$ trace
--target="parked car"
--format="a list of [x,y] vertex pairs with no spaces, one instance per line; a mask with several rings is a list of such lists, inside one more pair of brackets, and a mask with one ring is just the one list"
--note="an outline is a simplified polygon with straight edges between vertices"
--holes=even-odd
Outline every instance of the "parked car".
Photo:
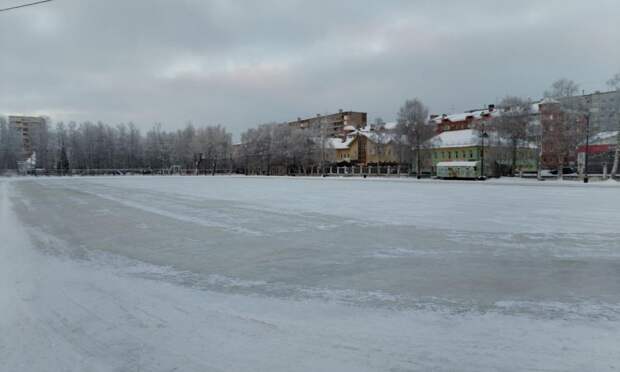
[[[545,170],[541,170],[541,176],[544,177],[553,177],[558,176],[560,170],[556,169],[543,169]],[[569,167],[563,167],[562,170],[562,175],[577,175],[577,173],[576,169]]]

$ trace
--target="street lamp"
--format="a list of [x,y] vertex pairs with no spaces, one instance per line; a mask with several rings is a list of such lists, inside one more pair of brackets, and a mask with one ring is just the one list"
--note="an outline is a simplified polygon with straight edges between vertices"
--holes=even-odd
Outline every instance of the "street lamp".
[[585,119],[586,121],[586,139],[585,158],[585,162],[584,177],[583,182],[588,184],[589,180],[588,174],[589,152],[589,142],[590,120],[590,113],[588,112]]
[[485,138],[488,138],[488,134],[483,127],[483,131],[481,135],[482,142],[481,145],[481,175],[480,179],[485,179],[484,162],[484,142]]
[[584,176],[584,180],[583,178],[584,183],[588,183],[589,181],[588,169],[589,159],[589,147],[590,125],[590,117],[592,112],[596,113],[598,110],[592,106],[592,101],[591,97],[587,99],[588,108],[587,106],[587,112],[585,116],[586,124],[586,144],[585,153]]

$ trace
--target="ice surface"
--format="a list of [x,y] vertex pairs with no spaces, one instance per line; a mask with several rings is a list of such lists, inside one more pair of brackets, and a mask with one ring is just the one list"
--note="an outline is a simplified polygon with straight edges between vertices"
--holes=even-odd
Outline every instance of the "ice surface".
[[104,177],[0,180],[1,215],[0,234],[0,315],[0,370],[59,371],[242,371],[255,370],[288,371],[549,370],[553,371],[614,370],[620,368],[620,214],[620,190],[615,183],[581,185],[576,183],[499,181],[484,183],[381,180],[232,177]]

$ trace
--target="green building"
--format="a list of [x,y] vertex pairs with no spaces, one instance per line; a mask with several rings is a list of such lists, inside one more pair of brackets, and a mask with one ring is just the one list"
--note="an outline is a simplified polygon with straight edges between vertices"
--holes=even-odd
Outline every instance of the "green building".
[[[445,166],[445,162],[477,162],[482,163],[482,139],[479,131],[472,129],[461,129],[463,130],[445,131],[437,135],[430,140],[430,149],[433,168],[433,173],[437,176],[437,166],[440,162]],[[498,176],[510,169],[512,162],[512,152],[507,144],[507,141],[499,139],[495,133],[491,133],[489,137],[485,139],[484,154],[484,174],[482,174],[480,166],[476,168],[479,176]],[[522,171],[526,172],[535,171],[537,164],[537,152],[534,146],[522,145],[517,150],[516,172]]]

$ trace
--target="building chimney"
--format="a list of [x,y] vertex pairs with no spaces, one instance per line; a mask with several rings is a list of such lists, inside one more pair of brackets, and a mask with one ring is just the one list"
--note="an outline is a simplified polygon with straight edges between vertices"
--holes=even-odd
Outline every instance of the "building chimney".
[[440,116],[436,114],[431,114],[430,116],[430,120],[433,120],[437,118],[438,117]]
[[342,114],[343,113],[343,109],[339,109],[339,113]]
[[489,105],[488,106],[488,110],[489,112],[493,112],[495,109],[495,104],[491,104]]

